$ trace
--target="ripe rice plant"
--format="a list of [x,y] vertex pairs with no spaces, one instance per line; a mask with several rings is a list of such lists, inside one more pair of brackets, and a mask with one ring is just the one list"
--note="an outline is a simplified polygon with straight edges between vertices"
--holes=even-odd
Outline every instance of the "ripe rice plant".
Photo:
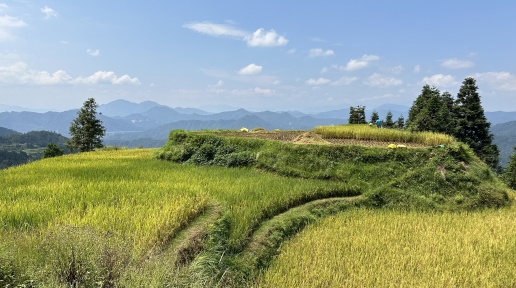
[[350,139],[361,140],[367,140],[388,142],[401,143],[414,143],[432,146],[443,144],[449,144],[454,142],[454,138],[448,135],[430,132],[412,132],[403,130],[391,129],[380,129],[366,125],[342,125],[338,126],[319,126],[313,129],[315,132],[319,134],[324,138]]
[[[219,167],[201,167],[156,160],[152,156],[154,149],[134,149],[83,153],[48,159],[0,171],[0,263],[15,253],[14,258],[21,262],[16,266],[34,270],[22,272],[31,274],[53,268],[46,264],[55,241],[59,240],[65,250],[79,243],[96,243],[95,247],[83,244],[97,252],[83,251],[69,257],[82,257],[88,260],[87,253],[105,253],[98,247],[109,246],[111,242],[127,245],[117,250],[129,251],[136,263],[141,262],[142,257],[164,249],[169,241],[195,218],[203,212],[210,203],[218,203],[223,207],[225,216],[231,225],[228,237],[228,248],[235,249],[243,245],[253,229],[264,220],[298,203],[337,194],[341,191],[347,191],[342,182],[282,177],[274,174],[239,168],[230,169]],[[69,237],[51,237],[66,227],[76,227],[70,231],[80,236]]]
[[285,243],[281,253],[262,277],[260,287],[516,287],[516,257],[516,229],[514,222],[516,215],[516,207],[499,210],[488,210],[472,213],[440,213],[402,212],[371,210],[354,210],[327,218],[303,231],[290,241]]

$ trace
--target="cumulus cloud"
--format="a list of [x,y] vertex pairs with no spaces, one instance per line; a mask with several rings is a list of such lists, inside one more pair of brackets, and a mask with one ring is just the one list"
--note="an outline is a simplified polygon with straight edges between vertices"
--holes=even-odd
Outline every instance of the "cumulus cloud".
[[257,29],[255,32],[251,33],[227,24],[219,24],[207,22],[199,22],[195,23],[189,23],[182,26],[196,32],[216,37],[228,37],[242,40],[246,42],[248,46],[255,47],[268,47],[283,46],[287,44],[288,40],[283,36],[279,35],[276,31],[272,29],[268,31],[262,28]]
[[455,58],[450,58],[452,59],[447,59],[442,61],[441,64],[442,67],[449,69],[461,69],[470,68],[474,66],[475,65],[472,61],[468,60],[462,60]]
[[398,86],[402,84],[402,80],[396,78],[380,75],[382,74],[374,73],[364,81],[364,84],[371,86],[387,87],[394,86]]
[[472,77],[476,79],[480,82],[486,83],[489,85],[493,86],[494,89],[505,91],[516,91],[516,76],[508,72],[503,71],[501,72],[497,72],[475,73]]
[[321,57],[332,56],[334,55],[334,51],[332,50],[326,50],[326,51],[320,48],[313,48],[315,49],[310,49],[309,53],[309,57]]
[[127,75],[124,75],[119,77],[112,71],[99,71],[87,77],[79,77],[73,80],[74,83],[89,84],[110,84],[117,85],[128,84],[137,85],[141,84],[138,78],[133,78]]
[[435,75],[430,76],[428,77],[424,77],[422,81],[423,84],[427,84],[431,86],[441,87],[445,87],[455,85],[458,83],[452,75],[435,74]]
[[256,94],[266,95],[270,95],[274,93],[274,90],[270,89],[264,89],[257,87],[256,88],[255,86],[254,91]]
[[0,41],[12,39],[12,35],[10,33],[10,29],[15,28],[23,27],[28,25],[24,22],[25,21],[19,19],[19,18],[7,15],[2,15],[4,16],[0,16]]
[[136,85],[140,84],[139,80],[126,75],[119,77],[116,76],[114,72],[109,72],[99,71],[88,77],[72,78],[67,72],[62,70],[58,70],[52,73],[44,70],[41,71],[32,69],[25,62],[17,62],[7,66],[0,66],[0,83],[9,84],[47,85],[72,84],[95,84],[106,83],[115,85],[130,84]]
[[247,66],[240,69],[238,73],[238,74],[243,75],[254,75],[258,74],[262,71],[263,67],[253,63],[248,65]]
[[4,66],[0,67],[0,83],[11,84],[22,84],[45,85],[52,85],[64,83],[72,78],[63,70],[59,70],[53,73],[46,71],[39,71],[31,69],[29,67],[26,63],[22,62],[17,62],[8,66]]
[[358,80],[358,77],[347,77],[345,76],[331,83],[332,85],[337,86],[343,86],[348,85],[357,80]]
[[92,50],[94,49],[87,49],[87,54],[93,57],[101,56],[100,55],[100,50],[98,49]]
[[246,41],[248,46],[255,47],[259,46],[264,47],[285,46],[289,41],[284,37],[277,34],[275,30],[266,31],[262,28],[255,31],[252,35],[246,37]]
[[317,79],[312,78],[308,79],[305,83],[308,85],[313,86],[325,85],[331,82],[329,79],[323,78],[322,77]]
[[344,66],[334,65],[333,67],[340,70],[348,71],[352,71],[359,70],[365,68],[369,66],[371,62],[376,61],[380,59],[380,57],[376,55],[363,55],[361,58],[357,59],[352,59]]
[[46,6],[42,8],[41,7],[41,11],[44,15],[45,13],[45,19],[48,19],[53,17],[57,17],[58,15],[56,11],[51,8],[47,6]]

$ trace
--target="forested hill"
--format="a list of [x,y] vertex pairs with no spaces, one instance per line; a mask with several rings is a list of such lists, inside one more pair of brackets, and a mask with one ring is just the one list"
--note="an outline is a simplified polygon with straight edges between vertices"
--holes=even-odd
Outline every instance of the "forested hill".
[[18,132],[7,128],[1,127],[0,128],[0,137],[4,137],[8,136],[12,134],[17,134]]
[[46,148],[48,144],[52,143],[57,145],[62,149],[64,149],[67,138],[57,133],[48,131],[33,131],[25,133],[20,133],[10,129],[0,127],[0,169],[2,169],[40,159],[42,158],[43,152]]

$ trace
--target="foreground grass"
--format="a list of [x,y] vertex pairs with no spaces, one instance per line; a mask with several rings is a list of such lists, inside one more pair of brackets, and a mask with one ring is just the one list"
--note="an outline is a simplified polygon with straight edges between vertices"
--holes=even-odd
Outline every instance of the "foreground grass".
[[279,256],[265,273],[258,286],[269,287],[514,287],[516,283],[516,241],[516,207],[468,213],[443,213],[403,212],[357,209],[327,218],[303,231],[290,241],[285,243]]
[[[288,178],[268,173],[239,168],[229,169],[218,167],[198,167],[154,160],[152,156],[154,150],[136,149],[84,153],[43,160],[26,165],[0,171],[0,265],[16,266],[29,278],[46,277],[37,274],[47,272],[57,278],[69,277],[58,273],[59,267],[77,262],[86,263],[100,261],[109,267],[109,261],[115,261],[121,270],[131,261],[164,249],[169,241],[192,220],[203,212],[209,203],[218,203],[223,206],[226,221],[230,224],[228,240],[230,247],[243,246],[248,236],[261,221],[302,202],[347,193],[343,183],[329,181]],[[91,255],[98,258],[110,256],[117,258],[109,260],[88,259]]]

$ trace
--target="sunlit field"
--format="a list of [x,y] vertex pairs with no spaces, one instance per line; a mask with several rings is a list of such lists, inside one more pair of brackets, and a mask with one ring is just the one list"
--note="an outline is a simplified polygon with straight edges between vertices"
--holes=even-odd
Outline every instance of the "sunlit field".
[[[152,155],[154,150],[136,149],[94,152],[47,159],[18,167],[0,171],[0,257],[14,258],[18,261],[27,261],[19,266],[43,269],[48,264],[45,259],[48,249],[41,245],[55,245],[46,241],[55,242],[64,241],[62,247],[68,247],[67,240],[55,236],[72,231],[78,237],[87,238],[91,237],[90,242],[100,245],[104,236],[111,242],[115,242],[136,259],[163,249],[172,238],[210,205],[219,205],[231,223],[229,245],[235,249],[243,245],[253,229],[265,219],[302,202],[335,194],[344,185],[338,182],[281,177],[274,174],[242,168],[201,167],[156,160]],[[78,227],[82,232],[74,232]]]
[[323,138],[353,139],[358,140],[366,140],[403,143],[414,143],[432,146],[443,144],[449,144],[454,142],[454,138],[448,135],[430,132],[412,132],[403,130],[393,129],[376,128],[376,126],[362,125],[342,125],[338,126],[321,126],[314,128],[315,132],[322,135]]
[[285,242],[281,253],[261,279],[260,286],[267,287],[516,287],[516,207],[497,210],[488,210],[471,213],[433,213],[397,212],[382,210],[354,210],[327,218],[303,231],[290,241]]

